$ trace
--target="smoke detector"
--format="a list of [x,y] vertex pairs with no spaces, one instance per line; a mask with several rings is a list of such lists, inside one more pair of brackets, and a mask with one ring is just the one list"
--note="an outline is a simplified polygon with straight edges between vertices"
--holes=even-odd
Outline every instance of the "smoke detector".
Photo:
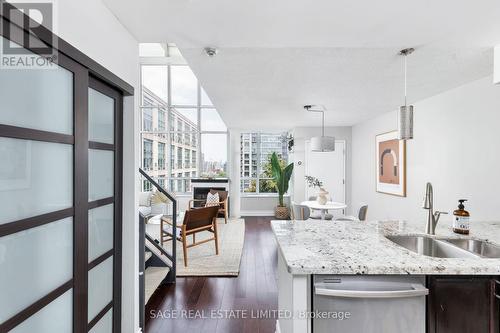
[[204,48],[205,53],[210,57],[214,57],[218,52],[217,48],[211,47],[208,47]]

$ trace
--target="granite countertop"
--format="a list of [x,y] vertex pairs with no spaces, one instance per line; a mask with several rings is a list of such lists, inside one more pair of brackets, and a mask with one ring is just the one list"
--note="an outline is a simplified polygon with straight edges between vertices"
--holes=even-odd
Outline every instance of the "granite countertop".
[[[500,259],[478,258],[438,258],[419,255],[396,244],[387,239],[384,235],[420,235],[425,234],[425,221],[419,224],[402,221],[353,222],[345,221],[321,221],[271,221],[272,228],[277,240],[280,251],[291,274],[419,274],[432,275],[436,274],[465,275],[500,275]],[[469,236],[463,236],[453,233],[450,227],[445,224],[437,225],[435,237],[472,238],[486,240],[496,244],[500,244],[500,222],[471,222],[471,232]]]

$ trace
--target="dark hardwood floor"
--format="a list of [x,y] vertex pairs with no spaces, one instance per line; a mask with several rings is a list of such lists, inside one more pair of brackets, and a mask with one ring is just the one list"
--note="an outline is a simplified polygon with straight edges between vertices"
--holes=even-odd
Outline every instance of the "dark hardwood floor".
[[[152,297],[146,309],[146,333],[186,332],[249,333],[274,333],[276,320],[272,312],[277,309],[277,245],[269,223],[272,218],[268,217],[245,217],[245,239],[239,277],[179,277],[176,284],[160,287]],[[258,312],[270,310],[271,315],[265,319],[261,318],[270,313]],[[192,311],[186,315],[183,310]],[[175,315],[179,318],[165,318]],[[254,318],[258,316],[262,319]]]

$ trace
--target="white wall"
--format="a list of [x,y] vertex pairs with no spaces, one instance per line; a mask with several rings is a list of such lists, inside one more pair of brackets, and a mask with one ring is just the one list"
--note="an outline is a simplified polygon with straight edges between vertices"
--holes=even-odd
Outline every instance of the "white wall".
[[[57,23],[59,36],[133,86],[138,92],[138,43],[100,0],[62,0],[57,1],[58,11]],[[123,188],[123,245],[122,328],[122,332],[136,332],[138,328],[138,259],[137,255],[138,239],[137,202],[138,180],[137,176],[139,149],[138,131],[139,127],[137,106],[137,100],[133,97],[126,97],[125,101],[124,114],[124,145],[123,154],[124,164],[123,175],[124,179]]]
[[[464,198],[471,200],[465,206],[471,212],[472,220],[500,220],[498,188],[500,188],[500,155],[498,148],[500,141],[498,126],[500,122],[500,87],[493,85],[491,76],[415,103],[414,124],[415,139],[407,142],[407,198],[402,198],[375,192],[376,167],[375,162],[375,135],[397,129],[397,112],[391,112],[357,125],[353,127],[352,136],[353,141],[352,200],[354,204],[364,202],[369,204],[368,219],[404,219],[414,223],[425,223],[425,212],[421,207],[426,182],[430,181],[434,186],[434,201],[436,209],[452,212],[457,204],[457,199]],[[443,216],[441,223],[451,223],[451,216]]]
[[500,84],[500,45],[494,48],[494,83],[496,84]]
[[[305,182],[304,178],[306,165],[305,156],[305,141],[321,133],[321,127],[298,127],[293,130],[294,140],[295,145],[293,150],[292,159],[294,163],[293,186],[293,200],[296,202],[300,202],[306,199]],[[325,135],[329,136],[333,136],[338,140],[342,140],[346,141],[346,162],[345,166],[346,174],[346,180],[345,193],[346,203],[348,207],[346,212],[350,212],[351,208],[351,182],[352,148],[351,127],[325,127]],[[334,193],[336,189],[326,189]],[[298,164],[300,160],[301,165]]]
[[[275,212],[275,209],[278,204],[278,195],[273,195],[255,196],[247,195],[241,197],[241,216],[274,216]],[[286,205],[290,205],[290,200],[289,196],[285,196],[284,200]]]
[[57,21],[58,31],[58,35],[91,58],[104,66],[109,70],[130,84],[137,84],[138,78],[138,43],[135,39],[100,0],[88,0],[84,1],[72,0],[58,0],[57,5],[58,17]]

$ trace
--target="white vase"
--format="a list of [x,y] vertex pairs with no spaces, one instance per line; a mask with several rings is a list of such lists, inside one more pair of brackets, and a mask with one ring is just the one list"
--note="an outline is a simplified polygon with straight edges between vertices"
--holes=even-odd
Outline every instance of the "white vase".
[[328,201],[327,194],[328,196],[329,192],[322,188],[320,188],[320,189],[317,196],[317,202],[321,205],[325,205]]

